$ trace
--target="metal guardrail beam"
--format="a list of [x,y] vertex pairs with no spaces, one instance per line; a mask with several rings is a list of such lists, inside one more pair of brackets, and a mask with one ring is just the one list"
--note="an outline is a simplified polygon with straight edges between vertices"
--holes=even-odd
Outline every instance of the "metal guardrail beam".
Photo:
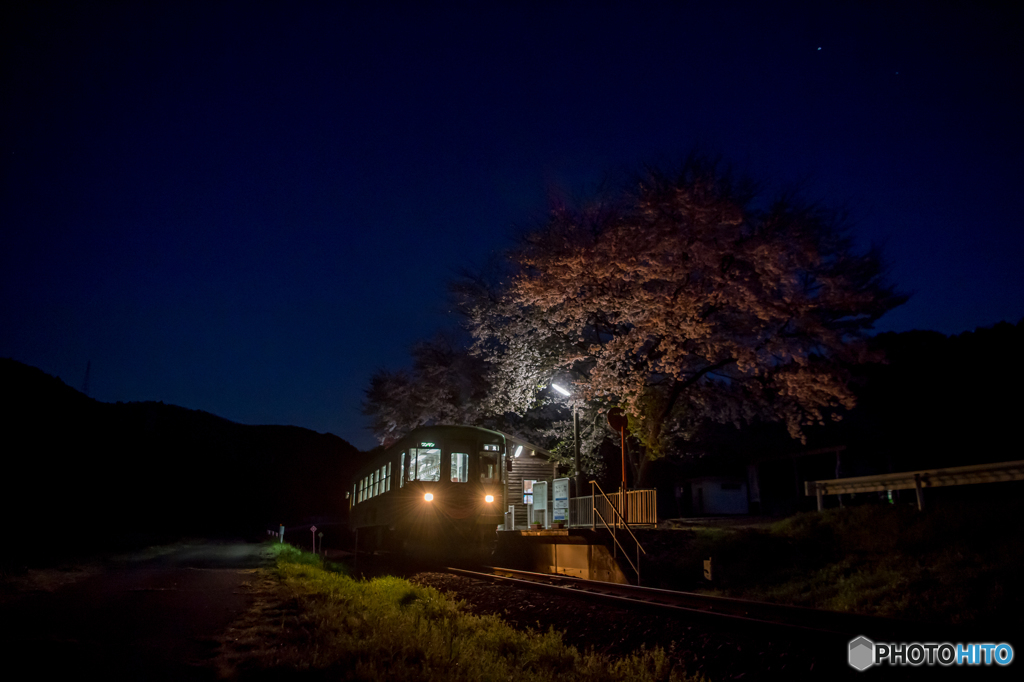
[[948,486],[1009,481],[1024,480],[1024,460],[928,470],[925,470],[817,481],[805,481],[805,495],[818,497],[818,509],[822,510],[822,496],[828,495],[908,489],[917,489],[919,508],[923,508],[923,489]]

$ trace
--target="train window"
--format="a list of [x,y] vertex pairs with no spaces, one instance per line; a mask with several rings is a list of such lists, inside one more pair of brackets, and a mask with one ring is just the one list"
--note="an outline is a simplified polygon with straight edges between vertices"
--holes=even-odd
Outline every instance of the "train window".
[[409,479],[420,481],[439,481],[441,470],[441,448],[410,448],[410,454]]
[[500,477],[500,471],[498,467],[499,457],[498,452],[482,452],[479,457],[480,477],[481,482],[498,482]]
[[390,491],[391,487],[392,469],[392,465],[390,461],[386,465],[385,490],[385,492]]
[[403,487],[406,479],[406,454],[404,451],[400,456],[400,487]]
[[451,481],[464,483],[468,481],[469,457],[468,453],[461,453],[451,452]]

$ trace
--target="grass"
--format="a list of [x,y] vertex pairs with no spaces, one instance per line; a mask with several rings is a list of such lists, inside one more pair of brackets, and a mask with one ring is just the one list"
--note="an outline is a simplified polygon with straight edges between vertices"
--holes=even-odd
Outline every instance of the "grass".
[[689,539],[688,548],[669,563],[676,574],[700,576],[702,559],[713,558],[714,583],[691,582],[691,587],[716,594],[820,608],[918,620],[966,624],[997,620],[1024,626],[1024,593],[1019,586],[1019,576],[1024,563],[1024,537],[1017,521],[1024,516],[1021,502],[1002,503],[998,506],[949,504],[921,513],[909,506],[874,505],[799,514],[774,524],[766,530],[697,530]]
[[619,661],[564,645],[560,632],[517,631],[497,617],[470,614],[461,603],[434,590],[391,576],[359,582],[346,574],[341,566],[322,567],[319,558],[286,545],[278,545],[276,567],[263,571],[254,586],[254,607],[229,630],[220,662],[222,675],[244,679],[294,675],[355,680],[557,680],[569,675],[582,681],[627,680],[693,680],[673,668],[663,650],[642,650]]

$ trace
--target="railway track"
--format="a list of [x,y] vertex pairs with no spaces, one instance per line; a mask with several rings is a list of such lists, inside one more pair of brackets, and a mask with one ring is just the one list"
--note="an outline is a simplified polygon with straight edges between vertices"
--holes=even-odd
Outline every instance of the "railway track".
[[[452,568],[444,569],[454,574],[482,580],[498,581],[551,592],[570,597],[604,602],[624,608],[665,611],[688,616],[709,623],[731,627],[742,626],[783,628],[791,632],[853,638],[862,635],[885,641],[895,641],[902,637],[913,637],[913,641],[922,641],[937,628],[931,624],[752,601],[652,588],[585,580],[561,575],[536,573],[496,567],[487,567],[480,571]],[[949,626],[943,628],[945,638],[949,637]]]

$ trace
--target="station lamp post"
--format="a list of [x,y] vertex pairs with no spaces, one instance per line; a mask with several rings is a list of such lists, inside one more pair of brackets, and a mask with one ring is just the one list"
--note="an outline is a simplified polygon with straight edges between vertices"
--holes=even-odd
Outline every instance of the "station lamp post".
[[[582,496],[584,480],[580,459],[580,443],[579,422],[578,407],[575,400],[573,400],[573,423],[574,445],[574,466],[576,474],[576,487],[577,497]],[[559,385],[552,383],[551,387],[566,397],[572,397],[572,393]]]

